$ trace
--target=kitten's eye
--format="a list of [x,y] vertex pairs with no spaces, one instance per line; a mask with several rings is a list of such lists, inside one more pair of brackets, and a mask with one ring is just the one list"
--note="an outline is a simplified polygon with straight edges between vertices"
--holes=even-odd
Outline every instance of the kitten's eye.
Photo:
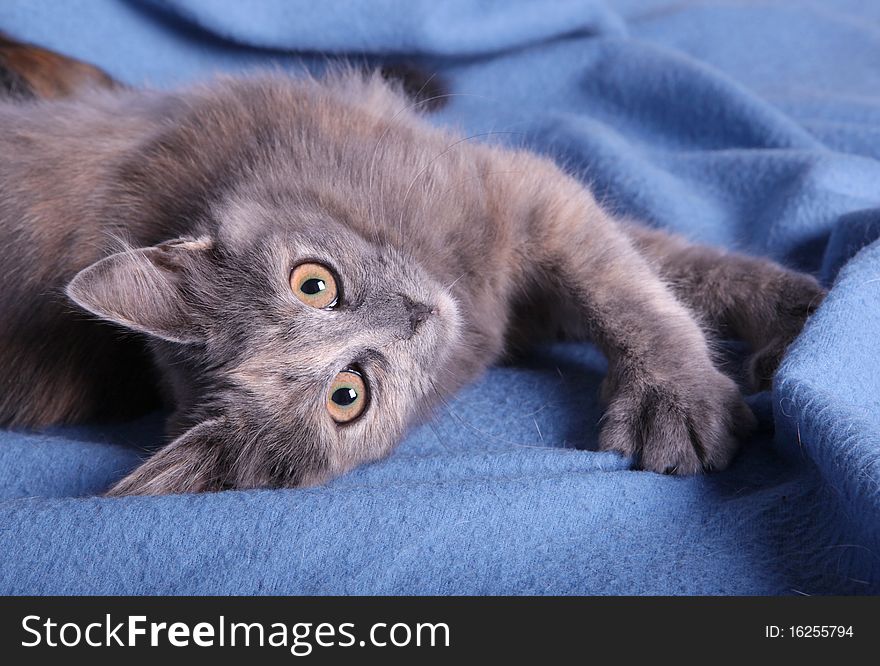
[[292,270],[290,278],[290,286],[295,296],[306,305],[320,309],[331,309],[338,303],[338,290],[334,276],[327,267],[316,263],[303,263]]
[[326,408],[336,423],[345,423],[350,422],[359,417],[365,410],[368,398],[366,384],[360,373],[354,370],[348,369],[337,374],[330,386],[327,396]]

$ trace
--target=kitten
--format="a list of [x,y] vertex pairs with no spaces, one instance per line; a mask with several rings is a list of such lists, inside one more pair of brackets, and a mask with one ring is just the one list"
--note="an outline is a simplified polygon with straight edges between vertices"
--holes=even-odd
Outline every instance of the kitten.
[[28,101],[28,93],[0,102],[0,257],[7,283],[0,295],[0,424],[35,427],[94,418],[143,404],[158,382],[174,410],[167,426],[173,441],[110,490],[111,496],[312,485],[388,454],[409,427],[430,415],[431,409],[504,355],[549,337],[595,341],[609,360],[600,448],[635,456],[642,469],[683,475],[725,467],[754,420],[736,385],[712,360],[709,330],[739,338],[751,345],[750,375],[755,388],[766,388],[782,354],[824,295],[816,280],[765,260],[727,253],[610,217],[581,184],[547,159],[525,151],[468,143],[423,121],[400,87],[376,75],[350,69],[317,80],[271,75],[228,78],[170,93],[90,84],[73,98]]

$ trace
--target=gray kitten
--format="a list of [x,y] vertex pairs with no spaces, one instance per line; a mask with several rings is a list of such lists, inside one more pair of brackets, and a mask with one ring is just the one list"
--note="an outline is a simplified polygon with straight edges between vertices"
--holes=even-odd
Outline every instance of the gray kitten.
[[93,418],[143,405],[158,382],[171,406],[170,443],[110,490],[111,496],[313,485],[388,454],[410,426],[430,415],[432,408],[505,355],[546,338],[592,339],[609,359],[600,448],[635,456],[643,469],[678,474],[725,468],[754,420],[735,383],[715,366],[709,334],[721,332],[751,345],[750,376],[755,388],[766,388],[786,347],[824,295],[816,280],[771,262],[691,244],[682,239],[610,217],[583,186],[549,160],[528,152],[469,143],[422,120],[400,86],[352,69],[317,80],[270,75],[229,78],[175,92],[130,90],[93,77],[74,96],[34,100],[33,70],[13,72],[10,96],[0,104],[0,263],[6,273],[0,303],[0,424],[35,427]]

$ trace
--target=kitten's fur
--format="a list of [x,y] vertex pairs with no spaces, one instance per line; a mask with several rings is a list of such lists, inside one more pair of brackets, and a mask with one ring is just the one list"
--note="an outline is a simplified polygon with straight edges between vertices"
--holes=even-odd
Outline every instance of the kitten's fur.
[[[147,346],[174,410],[168,429],[175,439],[109,492],[122,495],[314,484],[387,454],[410,425],[508,351],[550,336],[594,340],[609,359],[600,447],[635,456],[643,469],[683,474],[725,467],[754,421],[734,382],[714,365],[706,331],[724,331],[752,345],[751,377],[756,387],[765,388],[782,354],[824,294],[815,280],[770,262],[694,245],[662,232],[611,219],[583,186],[546,159],[530,153],[469,143],[418,118],[415,105],[379,76],[350,71],[318,80],[269,75],[223,80],[177,92],[92,89],[69,100],[0,102],[0,260],[6,279],[0,295],[0,423],[29,426],[83,420],[141,402],[155,381],[142,349]],[[342,288],[341,304],[334,311],[311,309],[292,296],[287,278],[302,260],[320,261],[335,270]],[[369,406],[359,420],[338,426],[324,410],[328,386],[336,373],[356,363],[370,387]]]

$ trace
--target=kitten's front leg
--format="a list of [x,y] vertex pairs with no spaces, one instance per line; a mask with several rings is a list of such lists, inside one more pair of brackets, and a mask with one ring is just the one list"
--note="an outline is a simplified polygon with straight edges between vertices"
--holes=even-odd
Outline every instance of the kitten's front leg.
[[624,228],[639,250],[674,291],[678,297],[701,316],[702,321],[720,331],[724,331],[748,343],[754,351],[748,363],[748,375],[754,390],[767,390],[787,348],[801,332],[807,319],[820,305],[826,292],[812,276],[790,270],[770,260],[742,255],[691,243],[673,234],[628,223]]
[[692,315],[677,299],[634,246],[618,224],[603,213],[587,192],[543,211],[541,249],[543,270],[575,304],[582,329],[598,344],[608,358],[609,370],[602,389],[607,405],[600,436],[600,448],[637,456],[642,468],[658,472],[684,474],[726,467],[735,452],[737,439],[752,429],[755,421],[733,381],[714,367],[705,335]]

